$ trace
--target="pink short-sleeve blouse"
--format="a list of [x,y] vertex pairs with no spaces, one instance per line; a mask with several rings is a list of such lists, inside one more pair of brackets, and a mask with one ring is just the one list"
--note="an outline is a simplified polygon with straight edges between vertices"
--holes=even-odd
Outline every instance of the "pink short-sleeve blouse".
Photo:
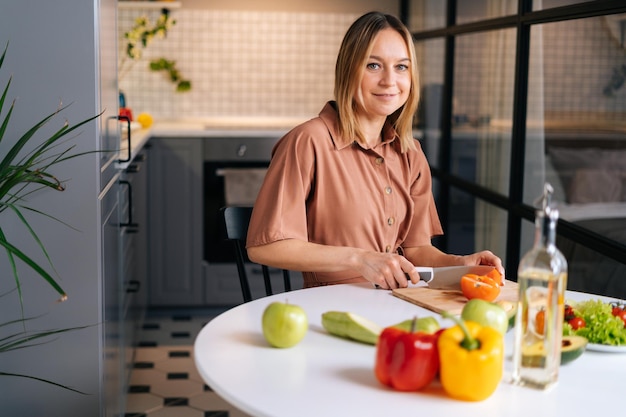
[[[332,102],[328,102],[318,116],[296,127],[278,141],[273,151],[270,166],[255,203],[248,233],[247,246],[258,246],[285,239],[298,239],[326,245],[357,247],[378,252],[394,252],[402,248],[430,245],[432,237],[443,233],[432,194],[432,180],[428,163],[418,141],[417,149],[401,153],[395,130],[385,125],[382,141],[369,150],[353,141],[343,141],[338,137],[337,114]],[[302,271],[306,287],[338,283],[365,281],[355,270],[329,273]]]

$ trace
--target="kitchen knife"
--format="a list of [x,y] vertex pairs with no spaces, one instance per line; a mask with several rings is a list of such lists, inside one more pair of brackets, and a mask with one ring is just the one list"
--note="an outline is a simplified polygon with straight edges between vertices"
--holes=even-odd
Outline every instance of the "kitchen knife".
[[[460,280],[463,275],[468,274],[485,275],[495,268],[492,266],[481,265],[477,266],[462,266],[440,267],[415,267],[415,270],[420,274],[420,282],[425,282],[430,289],[460,289]],[[415,286],[410,283],[409,286]]]

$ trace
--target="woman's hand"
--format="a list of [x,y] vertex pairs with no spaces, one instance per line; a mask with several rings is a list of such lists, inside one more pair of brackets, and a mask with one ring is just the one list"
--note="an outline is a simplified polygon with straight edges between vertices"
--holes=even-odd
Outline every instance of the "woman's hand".
[[479,252],[468,255],[462,256],[464,266],[465,265],[471,266],[474,265],[485,265],[494,266],[500,273],[504,277],[505,272],[500,258],[488,250],[484,250]]
[[371,283],[385,289],[406,287],[410,279],[414,284],[420,280],[419,275],[414,269],[414,265],[404,257],[395,253],[383,253],[364,250],[359,248],[328,246],[292,239],[286,239],[259,246],[247,248],[249,258],[254,262],[279,268],[297,271],[328,272],[339,272],[349,270],[354,270]]
[[434,267],[455,266],[461,266],[486,265],[493,266],[504,276],[505,272],[500,258],[490,251],[486,250],[467,255],[454,255],[445,253],[433,246],[424,246],[420,247],[404,248],[404,254],[412,263],[418,266],[430,266]]
[[409,279],[413,283],[419,282],[419,274],[415,271],[414,265],[401,255],[393,253],[368,252],[360,253],[360,259],[358,263],[357,270],[362,276],[376,286],[385,289],[403,288],[408,286]]

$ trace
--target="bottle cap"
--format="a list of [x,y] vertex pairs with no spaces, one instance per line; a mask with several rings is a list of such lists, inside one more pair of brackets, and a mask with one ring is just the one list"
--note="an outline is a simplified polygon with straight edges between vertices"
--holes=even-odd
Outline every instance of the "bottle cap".
[[543,195],[539,198],[540,206],[541,207],[536,213],[537,217],[551,220],[553,222],[557,222],[559,215],[558,209],[554,207],[552,199],[554,192],[554,188],[550,183],[546,182],[544,185]]

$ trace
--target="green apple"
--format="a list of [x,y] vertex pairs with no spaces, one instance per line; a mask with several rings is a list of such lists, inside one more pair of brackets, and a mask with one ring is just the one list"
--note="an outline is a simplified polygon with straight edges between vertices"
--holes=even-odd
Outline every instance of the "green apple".
[[268,305],[264,311],[262,319],[262,326],[263,334],[265,338],[271,346],[281,348],[286,348],[294,346],[302,340],[308,329],[308,320],[305,311],[300,307],[293,304],[277,302],[273,302]]
[[508,325],[508,330],[512,329],[514,327],[515,323],[515,318],[517,310],[517,303],[514,303],[509,301],[503,300],[496,301],[496,303],[502,307],[506,312],[509,320]]
[[499,331],[503,335],[507,332],[509,319],[506,311],[498,304],[479,299],[472,299],[467,302],[462,311],[461,316],[463,320],[475,322],[483,326],[491,327]]

